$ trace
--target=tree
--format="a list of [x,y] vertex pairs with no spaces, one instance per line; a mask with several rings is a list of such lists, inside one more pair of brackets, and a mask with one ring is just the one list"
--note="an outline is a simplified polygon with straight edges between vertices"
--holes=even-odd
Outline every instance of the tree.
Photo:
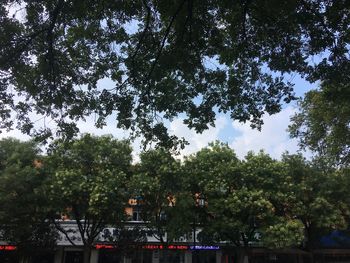
[[[350,107],[349,103],[350,99],[350,94],[348,90],[341,93],[334,99],[330,93],[334,90],[324,83],[319,90],[313,90],[307,93],[304,99],[299,102],[299,112],[292,117],[292,123],[289,128],[291,136],[298,139],[301,147],[309,149],[315,153],[317,158],[321,160],[326,166],[348,166],[350,163]],[[340,83],[338,88],[342,90]]]
[[[232,229],[226,226],[223,217],[228,213],[223,213],[224,208],[223,205],[224,199],[228,197],[228,192],[231,191],[232,182],[240,172],[240,163],[233,150],[228,147],[228,145],[216,142],[210,144],[185,160],[185,169],[187,176],[187,180],[188,190],[191,194],[193,198],[192,204],[193,222],[198,224],[201,231],[198,235],[198,240],[206,244],[223,240],[233,240],[223,236],[226,231],[233,234]],[[201,198],[205,200],[204,206],[199,206],[199,200],[196,198]]]
[[267,203],[270,209],[266,215],[260,214],[267,210],[264,206],[258,209],[258,215],[254,217],[256,221],[254,227],[250,228],[258,234],[260,240],[266,247],[277,248],[291,247],[300,245],[304,238],[303,231],[303,226],[300,220],[286,213],[286,208],[296,200],[291,189],[292,184],[287,174],[286,166],[281,162],[272,158],[261,150],[258,154],[248,153],[243,162],[242,169],[242,177],[243,185],[253,193],[257,191],[261,193],[261,200]]
[[[129,195],[126,185],[130,171],[130,167],[132,158],[131,153],[131,147],[127,141],[118,141],[109,136],[95,137],[86,133],[81,138],[77,139],[70,143],[63,143],[58,140],[51,150],[47,161],[50,166],[52,177],[48,185],[48,193],[56,213],[62,214],[66,214],[75,221],[78,228],[79,238],[83,244],[84,250],[84,262],[90,262],[91,249],[103,229],[108,225],[114,226],[121,222],[124,218],[124,211]],[[69,230],[64,228],[61,223],[54,218],[53,222],[58,230],[63,233],[73,246],[78,244],[70,237]]]
[[141,162],[136,165],[134,173],[130,186],[133,189],[134,197],[138,197],[141,210],[142,221],[147,222],[147,227],[152,235],[163,244],[166,245],[174,241],[190,231],[189,223],[186,217],[188,213],[187,205],[189,196],[184,191],[184,178],[181,166],[180,161],[174,159],[169,151],[159,148],[160,149],[151,150],[144,152],[140,155]]
[[[18,127],[24,132],[39,136],[43,139],[52,136],[53,132],[44,120],[42,126],[36,127],[29,113],[33,112],[56,121],[58,133],[68,137],[77,132],[76,121],[96,113],[96,126],[104,126],[106,117],[115,113],[118,127],[132,130],[134,135],[143,134],[146,141],[156,140],[163,146],[170,147],[184,142],[169,134],[161,119],[171,120],[179,115],[186,116],[183,123],[199,132],[214,124],[217,112],[229,113],[232,118],[241,121],[250,120],[255,127],[260,127],[263,113],[273,114],[280,111],[282,103],[291,101],[294,97],[292,84],[288,82],[288,73],[297,73],[312,81],[326,81],[330,83],[338,83],[343,91],[348,90],[349,48],[348,28],[349,22],[348,1],[280,0],[209,1],[177,0],[166,2],[159,0],[104,1],[24,0],[3,0],[0,9],[0,30],[2,37],[0,41],[0,87],[2,128],[12,128],[15,122],[11,114],[15,114]],[[20,19],[10,14],[17,6],[24,15]],[[100,81],[107,78],[113,81],[114,87],[106,87]],[[339,98],[338,89],[332,89],[331,93]]]
[[37,144],[31,141],[27,142],[22,142],[12,138],[0,139],[0,236],[0,240],[16,245],[21,256],[25,258],[32,256],[42,248],[53,249],[57,238],[56,233],[50,224],[47,219],[49,210],[48,203],[43,190],[47,177],[42,168],[41,158]]
[[283,206],[290,198],[285,190],[286,186],[284,182],[285,178],[284,165],[262,152],[258,154],[249,153],[243,161],[239,161],[233,151],[226,145],[215,143],[202,150],[187,160],[186,166],[188,174],[190,174],[195,191],[200,191],[207,199],[207,205],[201,210],[200,219],[200,226],[201,230],[200,237],[201,241],[207,243],[228,242],[236,247],[236,254],[238,262],[244,262],[244,258],[249,256],[249,247],[260,242],[266,247],[281,248],[300,244],[303,239],[303,226],[301,222],[285,215]]
[[287,177],[290,183],[289,192],[292,197],[289,203],[285,208],[285,212],[287,216],[300,220],[305,228],[304,248],[309,249],[318,246],[322,236],[330,234],[333,230],[342,230],[347,229],[350,209],[347,200],[348,192],[347,188],[348,184],[347,174],[340,171],[329,171],[325,172],[316,166],[309,163],[300,155],[290,155],[284,154],[282,160],[286,167]]
[[161,252],[160,256],[164,262],[170,262],[169,256],[171,257],[167,248],[172,242],[176,242],[181,238],[192,232],[189,217],[190,212],[188,204],[193,200],[187,193],[184,188],[184,176],[180,161],[175,159],[168,150],[162,148],[158,148],[141,153],[140,158],[140,162],[135,167],[134,175],[130,185],[133,190],[134,195],[139,201],[139,206],[141,218],[144,222],[149,235],[154,237],[164,246],[165,250]]

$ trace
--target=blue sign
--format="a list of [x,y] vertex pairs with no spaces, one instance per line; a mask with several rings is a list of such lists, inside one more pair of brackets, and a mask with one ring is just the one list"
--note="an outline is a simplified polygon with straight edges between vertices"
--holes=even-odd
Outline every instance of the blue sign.
[[198,245],[194,246],[190,246],[190,250],[218,250],[221,248],[218,246],[213,246],[201,245]]

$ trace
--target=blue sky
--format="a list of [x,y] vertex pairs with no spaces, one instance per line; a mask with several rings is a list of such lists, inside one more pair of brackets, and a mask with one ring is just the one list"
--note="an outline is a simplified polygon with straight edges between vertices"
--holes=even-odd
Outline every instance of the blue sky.
[[[175,135],[184,137],[189,141],[190,145],[186,147],[182,153],[184,155],[188,155],[195,152],[204,147],[210,142],[217,140],[227,143],[232,147],[240,158],[244,157],[248,151],[252,151],[257,152],[262,149],[268,153],[274,158],[280,158],[281,154],[286,151],[291,153],[295,153],[299,150],[296,139],[290,139],[287,129],[290,122],[290,118],[297,110],[297,103],[293,102],[284,106],[281,112],[272,116],[266,115],[263,118],[264,122],[261,131],[256,130],[251,128],[249,122],[245,123],[241,123],[231,120],[228,115],[218,115],[215,123],[215,127],[211,127],[206,131],[201,134],[197,134],[193,131],[189,130],[186,126],[182,124],[182,119],[176,119],[171,123],[169,128]],[[317,84],[311,84],[303,79],[299,75],[295,75],[290,78],[294,85],[296,96],[303,97],[305,93],[311,89],[317,88]],[[304,153],[307,157],[311,155],[308,153]]]
[[[287,151],[294,154],[298,150],[297,141],[290,139],[286,130],[288,126],[290,117],[297,111],[296,102],[292,103],[284,106],[281,112],[272,116],[266,115],[263,117],[264,123],[260,132],[251,128],[249,123],[241,123],[231,120],[228,115],[218,115],[215,123],[215,127],[211,127],[200,135],[194,131],[187,128],[182,122],[183,118],[174,119],[169,125],[169,129],[171,133],[188,140],[189,144],[181,153],[181,156],[192,154],[206,146],[211,142],[217,140],[227,143],[232,147],[240,158],[243,158],[248,151],[258,152],[262,148],[274,158],[279,158],[283,152]],[[98,135],[111,134],[115,137],[120,139],[128,137],[129,133],[116,128],[115,116],[111,116],[107,121],[107,126],[102,129],[95,128],[93,124],[94,120],[94,116],[89,116],[84,123],[82,120],[78,124],[82,133],[92,133]],[[309,89],[317,88],[316,84],[311,84],[301,78],[297,74],[292,78],[296,95],[302,97]],[[18,130],[1,133],[0,138],[11,136],[24,140],[29,139],[29,137],[21,134]],[[138,154],[141,150],[140,138],[133,143],[135,160],[138,160]],[[106,87],[113,85],[112,81],[105,80],[100,84]]]
[[[263,116],[264,124],[261,131],[251,129],[249,123],[240,123],[234,120],[234,122],[225,116],[224,115],[225,124],[218,134],[218,139],[227,143],[234,148],[238,155],[242,158],[249,150],[258,151],[262,148],[275,158],[279,158],[282,153],[286,151],[293,153],[298,150],[297,141],[289,138],[289,134],[286,130],[290,121],[290,117],[297,111],[297,102],[293,102],[287,105],[284,105],[281,112],[271,116],[267,115]],[[296,74],[291,81],[295,84],[294,88],[297,97],[303,97],[305,93],[311,89],[317,88],[317,84],[311,84]]]

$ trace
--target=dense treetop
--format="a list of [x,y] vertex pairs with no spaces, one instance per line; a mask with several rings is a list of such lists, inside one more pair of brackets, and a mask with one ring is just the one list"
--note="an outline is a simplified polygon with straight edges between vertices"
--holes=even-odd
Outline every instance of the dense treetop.
[[331,165],[338,166],[348,167],[350,163],[350,89],[333,99],[329,98],[333,88],[324,84],[319,90],[313,90],[306,93],[305,98],[300,101],[300,111],[291,118],[292,122],[289,128],[291,136],[298,139],[301,147],[309,149],[316,153],[317,159],[327,167]]
[[[37,145],[32,142],[23,142],[13,139],[0,139],[0,238],[18,246],[18,251],[31,256],[35,248],[55,246],[58,230],[75,246],[80,239],[84,247],[84,262],[89,262],[92,248],[102,237],[119,246],[123,243],[124,248],[131,244],[145,241],[145,234],[154,236],[163,244],[169,244],[184,237],[194,243],[193,232],[197,233],[196,242],[207,245],[223,242],[238,249],[242,255],[253,245],[262,245],[269,248],[280,248],[299,247],[307,250],[320,247],[320,239],[335,230],[347,230],[350,214],[349,169],[343,167],[324,169],[324,164],[308,161],[300,155],[285,154],[278,161],[262,151],[256,154],[251,152],[241,160],[237,158],[233,150],[227,145],[216,141],[181,162],[173,157],[169,149],[160,148],[143,152],[139,162],[132,164],[131,149],[128,141],[119,141],[110,136],[98,137],[86,134],[69,142],[60,140],[55,141],[46,156],[39,156]],[[132,212],[138,212],[143,221],[142,228],[131,229],[124,222],[131,216],[126,209],[130,197],[138,200]],[[75,222],[77,229],[76,234],[79,239],[70,238],[71,228],[63,228],[60,223],[61,215],[66,215]],[[103,231],[108,226],[118,230],[116,234]]]
[[[51,211],[59,215],[65,214],[70,218],[75,220],[84,250],[84,262],[90,262],[91,250],[103,229],[109,224],[113,226],[119,225],[125,218],[124,211],[127,201],[130,197],[130,193],[127,189],[126,185],[130,171],[131,161],[131,147],[127,141],[119,141],[110,136],[103,136],[99,137],[86,134],[68,143],[63,142],[60,140],[56,141],[52,146],[50,153],[46,160],[47,171],[49,178],[46,187],[46,196],[50,199]],[[60,232],[65,236],[72,245],[77,245],[77,241],[69,236],[69,231],[61,226],[54,217],[51,221]]]
[[149,230],[147,235],[152,235],[162,243],[170,243],[183,236],[183,233],[190,232],[190,222],[188,219],[188,206],[194,198],[189,194],[187,194],[184,188],[184,175],[180,161],[175,159],[168,150],[161,149],[145,151],[140,157],[140,162],[135,167],[133,175],[130,179],[130,188],[133,195],[138,201],[139,212],[142,219],[148,223]]
[[[97,126],[104,126],[106,117],[115,112],[118,127],[134,130],[134,134],[142,133],[146,140],[160,141],[163,146],[173,146],[176,141],[168,132],[160,118],[171,119],[184,113],[184,123],[199,132],[213,124],[218,112],[228,113],[234,119],[242,121],[251,120],[253,126],[260,127],[263,113],[273,114],[279,111],[282,103],[291,101],[294,97],[292,84],[288,82],[288,73],[299,73],[311,82],[320,81],[333,85],[329,97],[338,97],[349,88],[349,54],[350,29],[349,2],[345,0],[334,1],[326,0],[256,0],[231,1],[223,0],[208,1],[180,0],[164,1],[156,0],[104,1],[96,0],[79,1],[61,0],[3,0],[0,7],[0,67],[1,129],[16,126],[23,131],[46,138],[55,133],[69,137],[77,131],[75,121],[95,113]],[[34,128],[33,112],[56,121],[57,130],[50,130],[46,125]],[[114,81],[114,86],[105,85],[100,80],[108,78]],[[23,10],[11,16],[16,7]],[[17,14],[24,14],[19,20]]]
[[0,229],[0,240],[7,241],[18,246],[20,252],[23,256],[34,255],[37,251],[37,247],[44,246],[49,249],[54,246],[57,235],[47,219],[50,204],[45,194],[43,186],[48,179],[43,170],[39,161],[42,157],[39,154],[39,150],[36,144],[32,142],[22,142],[12,138],[0,139]]

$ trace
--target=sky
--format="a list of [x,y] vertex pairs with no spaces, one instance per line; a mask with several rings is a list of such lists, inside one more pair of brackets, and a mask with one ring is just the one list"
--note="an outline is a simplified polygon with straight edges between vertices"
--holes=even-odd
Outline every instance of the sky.
[[[211,127],[200,135],[183,124],[183,119],[179,117],[173,120],[169,125],[169,132],[179,137],[183,137],[190,143],[181,152],[179,157],[187,156],[194,153],[207,146],[209,143],[217,140],[226,143],[235,151],[239,158],[243,159],[246,154],[250,151],[256,152],[263,150],[269,154],[274,158],[279,159],[284,152],[295,153],[298,151],[298,145],[296,140],[290,138],[287,129],[290,122],[290,117],[297,112],[296,101],[284,106],[280,112],[274,115],[263,115],[264,124],[261,131],[251,128],[249,122],[241,123],[237,121],[233,121],[228,115],[218,115],[215,123],[215,127]],[[122,139],[128,138],[129,132],[116,128],[116,123],[113,116],[107,119],[107,125],[102,129],[98,129],[94,127],[94,116],[89,116],[85,121],[79,121],[78,126],[81,133],[90,133],[98,135],[112,134],[115,138]],[[309,90],[316,87],[297,76],[294,76],[293,81],[296,95],[301,97]],[[13,130],[9,132],[4,132],[0,134],[0,138],[11,136],[23,140],[27,140],[31,137],[22,134],[17,130]],[[137,139],[133,142],[134,154],[134,160],[138,161],[138,153],[142,150],[141,143],[141,139]],[[112,82],[105,81],[107,85],[112,85]],[[310,153],[303,153],[308,157]]]
[[[249,122],[243,123],[230,119],[228,115],[219,115],[215,123],[215,127],[211,127],[200,135],[194,131],[189,129],[182,123],[182,119],[176,119],[171,123],[169,128],[172,133],[180,137],[188,139],[189,145],[182,151],[182,155],[189,155],[194,153],[207,145],[211,142],[218,140],[228,144],[236,153],[241,160],[250,151],[257,152],[263,150],[275,159],[280,159],[283,152],[297,153],[299,149],[298,144],[296,139],[291,139],[287,130],[290,121],[290,117],[294,115],[297,111],[297,104],[295,102],[284,106],[282,110],[278,113],[273,115],[263,115],[264,124],[260,131],[256,129],[252,129]],[[316,87],[297,77],[295,88],[297,96],[302,97],[305,92]],[[302,152],[306,157],[310,157],[310,152]]]

